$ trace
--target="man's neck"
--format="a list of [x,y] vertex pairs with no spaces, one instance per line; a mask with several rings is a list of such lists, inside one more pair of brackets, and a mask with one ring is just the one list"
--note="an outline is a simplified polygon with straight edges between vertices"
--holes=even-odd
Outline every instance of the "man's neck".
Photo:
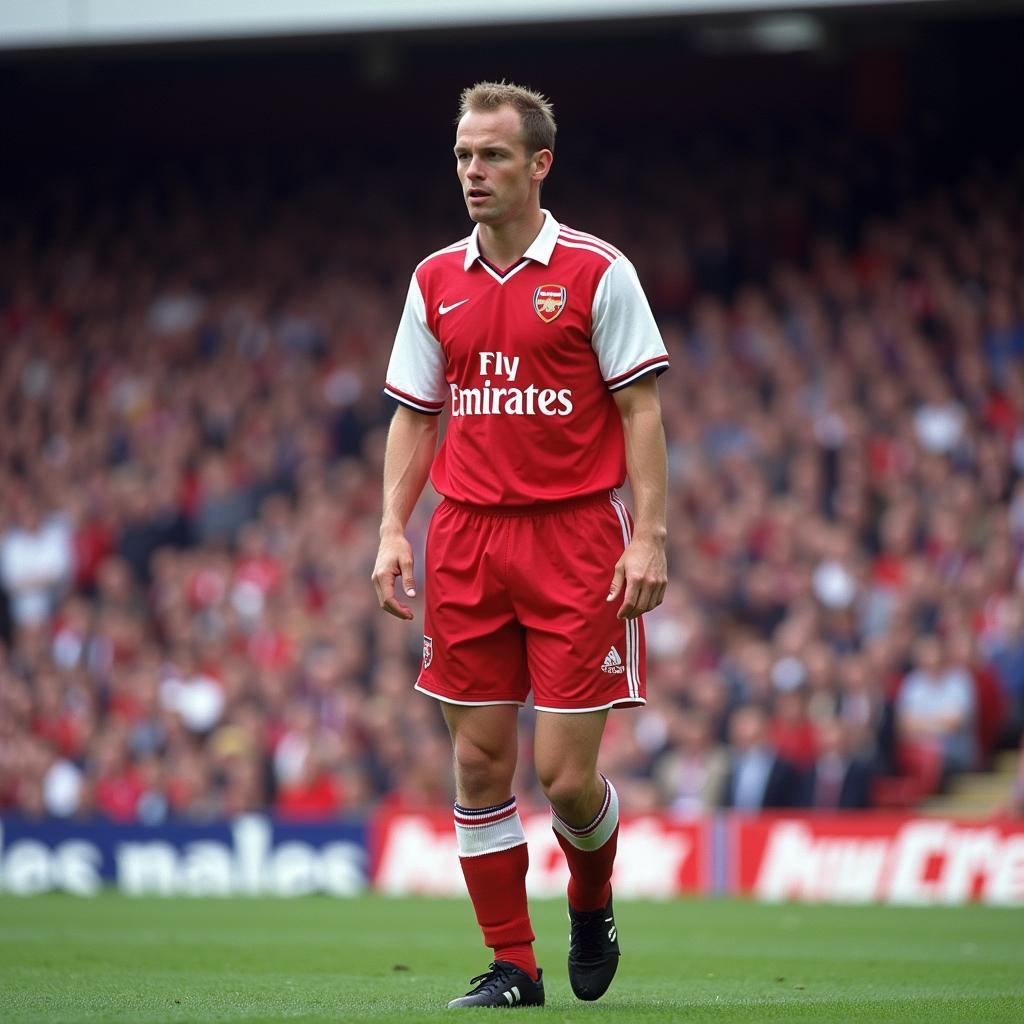
[[539,234],[544,224],[544,215],[538,205],[522,217],[504,224],[494,226],[483,224],[479,225],[478,242],[482,255],[499,269],[504,270],[519,261]]

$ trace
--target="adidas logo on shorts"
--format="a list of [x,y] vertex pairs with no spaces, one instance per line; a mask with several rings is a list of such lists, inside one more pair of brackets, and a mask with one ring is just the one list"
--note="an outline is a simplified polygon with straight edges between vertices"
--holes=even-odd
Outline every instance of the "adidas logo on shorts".
[[625,667],[614,645],[605,657],[601,669],[603,672],[613,674],[621,674],[625,672]]

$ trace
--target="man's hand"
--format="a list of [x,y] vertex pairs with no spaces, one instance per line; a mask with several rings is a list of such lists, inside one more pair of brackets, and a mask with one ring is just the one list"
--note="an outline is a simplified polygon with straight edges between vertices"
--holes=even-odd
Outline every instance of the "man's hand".
[[413,572],[413,552],[403,532],[383,534],[372,576],[372,581],[376,590],[379,606],[385,611],[403,620],[412,620],[414,616],[412,609],[400,601],[395,595],[395,579],[402,577],[402,586],[407,597],[415,597],[416,593]]
[[617,613],[617,619],[634,619],[662,603],[667,585],[667,564],[664,538],[635,534],[615,566],[612,583],[607,598],[609,602],[613,601],[622,593],[622,603]]
[[405,527],[427,479],[437,443],[438,431],[437,417],[416,412],[400,404],[392,419],[387,438],[384,461],[382,515],[380,533],[381,540],[375,565],[371,578],[377,593],[378,603],[383,610],[403,620],[413,620],[413,611],[395,595],[395,578],[401,576],[406,597],[415,597],[412,550],[405,536]]
[[636,504],[636,526],[632,538],[615,566],[613,578],[607,600],[614,601],[621,595],[622,601],[617,613],[617,619],[633,619],[656,607],[662,602],[667,585],[666,532],[667,455],[655,372],[649,372],[631,385],[614,392],[613,396],[621,416],[625,442],[627,471]]

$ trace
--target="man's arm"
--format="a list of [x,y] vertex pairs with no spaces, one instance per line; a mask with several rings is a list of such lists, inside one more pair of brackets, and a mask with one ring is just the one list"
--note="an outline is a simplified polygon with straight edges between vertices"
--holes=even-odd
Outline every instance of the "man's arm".
[[627,470],[636,505],[636,522],[631,541],[616,564],[608,600],[613,601],[622,593],[622,603],[618,611],[619,619],[634,618],[656,607],[662,602],[667,584],[666,538],[667,474],[667,457],[656,375],[652,372],[613,394],[622,419],[624,433]]
[[412,549],[405,535],[405,527],[426,482],[435,453],[439,429],[439,417],[418,413],[400,404],[395,413],[388,434],[385,452],[383,478],[383,511],[380,532],[381,541],[372,577],[380,607],[398,618],[409,620],[413,618],[413,611],[395,596],[395,578],[401,576],[407,597],[415,597]]

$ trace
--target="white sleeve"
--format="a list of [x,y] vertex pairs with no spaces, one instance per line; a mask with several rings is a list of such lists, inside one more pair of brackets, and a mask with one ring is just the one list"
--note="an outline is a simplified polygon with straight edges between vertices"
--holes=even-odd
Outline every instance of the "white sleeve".
[[592,343],[598,358],[602,376],[609,389],[613,391],[627,386],[649,371],[661,372],[668,368],[669,362],[667,351],[634,268],[626,258],[620,256],[609,267],[598,284],[592,305]]
[[415,273],[411,280],[403,313],[398,327],[388,368],[384,392],[402,404],[419,412],[434,415],[441,414],[448,392],[445,374],[445,357],[440,344],[427,325],[425,304]]

